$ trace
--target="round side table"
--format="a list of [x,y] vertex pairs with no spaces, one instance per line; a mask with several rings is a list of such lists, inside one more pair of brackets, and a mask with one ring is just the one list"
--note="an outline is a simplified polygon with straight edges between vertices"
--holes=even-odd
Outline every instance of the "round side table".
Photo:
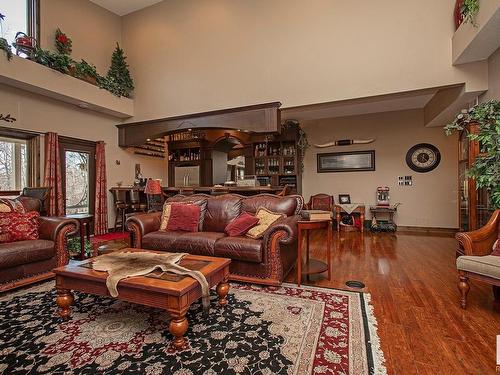
[[[331,280],[331,254],[332,232],[332,220],[300,220],[298,223],[298,246],[297,271],[297,284],[300,288],[302,275],[306,275],[322,273],[328,270],[328,280]],[[310,258],[309,249],[309,231],[315,229],[326,229],[327,233],[326,250],[327,261],[326,263],[317,259]],[[302,266],[302,258],[303,236],[304,230],[306,234],[306,263]]]

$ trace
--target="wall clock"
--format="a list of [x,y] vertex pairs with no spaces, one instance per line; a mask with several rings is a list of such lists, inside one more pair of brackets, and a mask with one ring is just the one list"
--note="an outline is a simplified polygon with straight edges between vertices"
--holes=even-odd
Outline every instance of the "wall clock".
[[440,163],[441,157],[439,150],[433,145],[425,143],[421,143],[414,146],[409,149],[406,155],[406,162],[409,167],[413,170],[420,173],[424,173],[429,172],[435,169]]

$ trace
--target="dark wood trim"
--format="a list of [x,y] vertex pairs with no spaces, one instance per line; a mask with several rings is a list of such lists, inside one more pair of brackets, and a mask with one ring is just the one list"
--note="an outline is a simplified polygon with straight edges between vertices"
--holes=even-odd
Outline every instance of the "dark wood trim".
[[1,190],[0,193],[0,197],[3,196],[19,196],[21,192],[20,190],[4,190],[6,191]]
[[430,227],[403,226],[398,225],[397,233],[418,233],[431,235],[441,235],[453,237],[455,236],[459,229],[457,228]]
[[21,139],[30,139],[38,136],[45,133],[43,133],[37,132],[20,129],[1,126],[0,127],[0,136]]
[[192,114],[125,124],[116,125],[119,130],[119,147],[131,147],[145,144],[148,139],[157,139],[171,133],[189,129],[224,129],[243,130],[255,133],[279,133],[281,129],[280,111],[279,108],[282,103],[276,102],[268,103]]
[[93,147],[95,148],[97,142],[93,141],[86,140],[78,138],[69,137],[65,136],[58,136],[60,144],[61,142],[71,144],[77,146],[89,147]]

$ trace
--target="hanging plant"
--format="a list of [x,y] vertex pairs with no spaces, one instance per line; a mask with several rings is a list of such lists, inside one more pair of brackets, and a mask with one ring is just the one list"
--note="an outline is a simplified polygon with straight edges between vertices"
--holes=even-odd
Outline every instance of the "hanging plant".
[[475,123],[480,124],[477,133],[468,133],[467,137],[471,140],[479,142],[480,148],[480,153],[467,172],[467,177],[475,179],[477,189],[483,188],[489,191],[491,203],[494,209],[500,209],[500,101],[493,100],[473,106],[469,111],[464,111],[458,115],[456,119],[445,127],[446,134],[450,135],[454,132],[467,131],[468,124]]
[[479,11],[480,6],[479,4],[479,0],[463,0],[463,2],[461,8],[461,13],[463,18],[463,22],[467,23],[471,23],[472,25],[477,27],[476,18],[477,15]]
[[66,55],[70,55],[72,51],[72,40],[64,33],[59,29],[61,28],[57,28],[55,35],[55,44],[57,51],[61,54]]

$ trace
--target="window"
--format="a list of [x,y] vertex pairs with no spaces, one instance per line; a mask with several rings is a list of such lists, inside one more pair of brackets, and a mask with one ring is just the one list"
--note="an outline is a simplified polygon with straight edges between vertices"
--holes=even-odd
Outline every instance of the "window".
[[28,185],[28,153],[26,140],[0,137],[0,190],[5,191],[21,190]]
[[0,13],[6,17],[2,22],[2,28],[0,31],[0,36],[4,37],[10,44],[14,43],[16,33],[20,31],[34,37],[38,40],[39,32],[39,9],[38,0],[0,0]]

